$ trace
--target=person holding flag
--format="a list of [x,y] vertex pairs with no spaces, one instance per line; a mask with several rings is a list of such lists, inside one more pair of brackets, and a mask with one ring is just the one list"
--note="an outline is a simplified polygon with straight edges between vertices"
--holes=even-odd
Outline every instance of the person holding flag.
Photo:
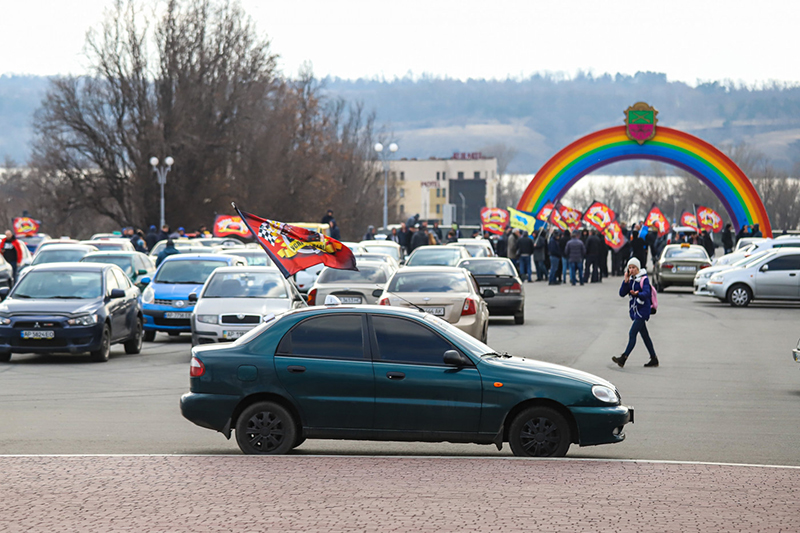
[[652,289],[645,269],[641,268],[640,261],[634,257],[628,261],[626,271],[619,292],[620,297],[629,297],[629,313],[632,323],[629,333],[629,340],[625,351],[619,356],[612,357],[612,361],[620,367],[624,367],[626,361],[635,346],[637,335],[641,335],[651,359],[643,365],[647,367],[658,367],[659,363],[646,324],[650,317],[652,304]]

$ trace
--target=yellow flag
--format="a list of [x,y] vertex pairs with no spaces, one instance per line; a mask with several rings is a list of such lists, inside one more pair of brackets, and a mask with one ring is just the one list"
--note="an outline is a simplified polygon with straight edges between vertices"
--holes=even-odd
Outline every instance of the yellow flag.
[[536,221],[536,218],[532,215],[530,215],[512,208],[508,206],[508,210],[510,217],[510,226],[513,228],[524,230],[531,234],[533,233]]

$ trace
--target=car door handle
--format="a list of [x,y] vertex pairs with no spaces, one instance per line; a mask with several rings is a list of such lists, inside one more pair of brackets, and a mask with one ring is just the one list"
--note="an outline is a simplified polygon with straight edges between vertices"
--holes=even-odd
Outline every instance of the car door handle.
[[287,370],[291,373],[301,373],[305,372],[306,368],[303,366],[295,365],[291,365],[287,367]]
[[791,273],[788,275],[792,277],[796,276],[796,273]]
[[386,376],[391,380],[401,380],[405,378],[405,373],[401,372],[387,372]]

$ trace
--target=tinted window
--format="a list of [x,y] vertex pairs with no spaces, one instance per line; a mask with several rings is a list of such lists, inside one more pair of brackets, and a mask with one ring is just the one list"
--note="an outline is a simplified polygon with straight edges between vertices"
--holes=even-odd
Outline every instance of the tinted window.
[[399,272],[392,280],[389,286],[388,290],[394,292],[469,292],[469,288],[465,275],[458,273],[428,272]]
[[77,262],[88,253],[82,250],[44,250],[38,254],[32,263],[34,265],[58,262]]
[[473,275],[491,275],[516,276],[516,272],[509,260],[497,260],[475,261],[466,260],[461,262],[458,266],[468,269]]
[[318,279],[319,283],[332,283],[343,282],[366,283],[372,283],[381,284],[386,283],[387,279],[385,271],[378,267],[363,265],[359,267],[359,271],[343,270],[339,269],[325,268],[320,275]]
[[665,258],[682,259],[705,259],[708,257],[705,251],[695,249],[685,248],[675,248],[667,250],[665,254]]
[[289,298],[282,278],[279,273],[217,272],[209,281],[202,298]]
[[372,321],[377,341],[378,353],[376,358],[385,361],[419,364],[444,365],[443,358],[445,352],[454,348],[451,344],[429,329],[409,320],[391,317],[373,316]]
[[112,271],[115,277],[119,288],[126,289],[130,287],[129,281],[127,277],[123,273],[115,269],[110,270]]
[[790,270],[800,270],[800,255],[791,255],[789,256],[785,256],[774,259],[768,263],[770,272]]
[[29,298],[92,299],[101,297],[102,278],[99,272],[68,272],[32,271],[23,276],[14,289],[12,296],[16,298]]
[[[361,315],[338,315],[314,318],[304,321],[292,329],[282,340],[278,350],[278,354],[336,359],[364,359],[364,351]],[[335,380],[335,375],[330,377]]]
[[98,256],[88,256],[81,259],[81,262],[102,263],[113,264],[119,266],[126,274],[131,275],[132,273],[131,262],[131,258],[126,256],[115,256],[102,255]]
[[455,266],[462,257],[461,250],[455,247],[426,247],[414,251],[407,263],[408,266]]
[[182,260],[178,261],[165,261],[161,266],[155,278],[155,282],[166,283],[186,283],[203,284],[215,269],[227,265],[227,262],[212,260]]
[[792,247],[800,247],[800,242],[789,242],[787,243],[779,243],[773,244],[774,249],[775,248]]
[[120,288],[116,279],[112,271],[108,270],[106,273],[106,294],[110,294],[113,289]]

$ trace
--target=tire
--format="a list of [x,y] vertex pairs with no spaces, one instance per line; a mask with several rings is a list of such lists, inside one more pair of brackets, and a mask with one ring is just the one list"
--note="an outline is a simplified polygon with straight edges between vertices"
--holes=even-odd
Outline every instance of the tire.
[[9,362],[11,358],[11,353],[9,352],[0,352],[0,362]]
[[734,307],[746,307],[752,300],[752,292],[748,286],[743,284],[736,284],[730,288],[727,294],[727,301]]
[[143,322],[141,318],[137,318],[137,324],[133,336],[129,340],[124,343],[124,346],[126,354],[137,354],[141,353],[142,346],[143,342]]
[[157,332],[153,330],[145,330],[143,335],[144,341],[148,342],[152,342],[155,340],[156,334]]
[[727,302],[727,299],[725,298],[717,298],[720,302],[725,303]]
[[291,415],[285,408],[274,402],[258,402],[245,409],[238,418],[236,425],[236,440],[242,452],[249,455],[277,455],[284,454],[293,448],[297,439],[297,427]]
[[107,362],[110,356],[111,334],[109,326],[105,325],[103,329],[103,333],[101,339],[101,344],[100,349],[90,352],[91,360],[94,362]]
[[176,337],[180,336],[180,332],[175,332],[171,331],[167,334],[171,337]]
[[514,322],[516,325],[520,325],[524,324],[525,320],[524,315],[524,311],[521,312],[514,315]]
[[292,449],[294,449],[298,447],[303,444],[306,440],[305,436],[299,435],[298,435],[293,444]]
[[531,407],[520,412],[512,423],[509,432],[509,443],[515,456],[522,457],[561,457],[565,456],[570,446],[571,438],[569,425],[565,417],[553,408],[545,407]]

